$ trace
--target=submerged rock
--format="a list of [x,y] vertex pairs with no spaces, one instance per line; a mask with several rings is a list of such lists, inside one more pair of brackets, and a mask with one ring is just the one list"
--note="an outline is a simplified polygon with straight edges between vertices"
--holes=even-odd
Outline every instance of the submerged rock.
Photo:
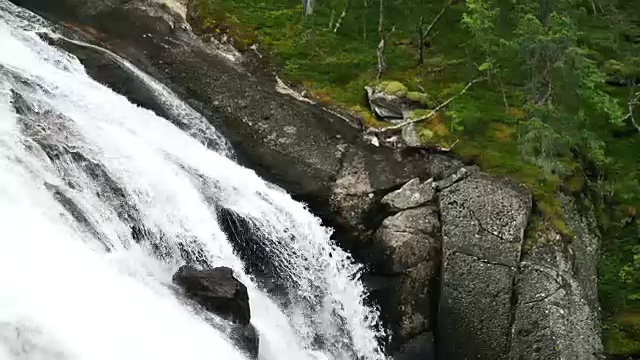
[[195,301],[209,311],[233,323],[231,329],[231,338],[254,359],[257,359],[259,344],[258,332],[250,322],[251,317],[247,287],[234,277],[232,268],[220,267],[204,270],[200,270],[188,265],[179,268],[173,277],[173,282],[182,288],[188,297]]
[[246,286],[234,277],[232,269],[224,267],[220,267],[206,270],[199,270],[191,266],[185,265],[180,268],[173,276],[173,282],[182,288],[188,296],[196,301],[206,309],[211,312],[216,314],[225,319],[241,325],[249,324],[251,316],[250,312],[248,292]]

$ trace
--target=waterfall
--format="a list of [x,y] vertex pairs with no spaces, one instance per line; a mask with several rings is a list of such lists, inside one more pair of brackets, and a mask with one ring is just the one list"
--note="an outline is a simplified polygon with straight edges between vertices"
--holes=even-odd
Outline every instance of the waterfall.
[[[260,359],[355,359],[378,360],[386,358],[377,341],[383,335],[376,310],[364,305],[365,290],[359,279],[361,268],[330,239],[331,231],[285,192],[259,178],[253,171],[236,164],[226,142],[202,117],[155,80],[119,59],[156,92],[176,124],[136,105],[91,79],[76,58],[45,43],[36,33],[55,31],[46,21],[3,0],[0,4],[0,359],[93,360],[112,359],[246,359],[227,337],[224,321],[195,307],[172,286],[171,275],[187,261],[204,267],[229,266],[249,290],[253,323],[260,335]],[[269,264],[268,272],[285,290],[279,295],[267,292],[225,232],[224,221],[240,222],[252,236],[243,240]]]

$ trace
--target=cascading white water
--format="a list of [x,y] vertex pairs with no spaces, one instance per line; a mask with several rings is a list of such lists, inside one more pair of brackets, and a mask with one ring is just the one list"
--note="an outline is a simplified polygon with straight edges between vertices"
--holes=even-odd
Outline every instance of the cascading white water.
[[[218,139],[221,150],[225,144],[212,128],[203,128],[202,118],[154,80],[138,72],[192,131],[185,132],[150,111],[138,107],[89,78],[77,59],[44,43],[34,31],[51,31],[41,18],[0,0],[0,359],[245,359],[224,333],[224,327],[210,325],[221,321],[185,303],[171,284],[172,273],[187,260],[211,266],[229,266],[249,289],[253,323],[260,333],[260,359],[386,359],[376,339],[383,335],[377,323],[377,312],[363,304],[365,292],[358,278],[360,268],[329,239],[331,233],[301,204],[226,157],[225,151],[211,152],[197,135],[205,132],[208,139]],[[262,250],[286,284],[286,301],[275,301],[257,286],[219,225],[217,208],[228,209],[250,226]]]

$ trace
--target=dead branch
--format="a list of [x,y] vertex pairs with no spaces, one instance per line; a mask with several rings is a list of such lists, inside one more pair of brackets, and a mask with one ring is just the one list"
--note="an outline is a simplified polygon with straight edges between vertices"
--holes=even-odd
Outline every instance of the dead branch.
[[437,114],[441,109],[445,107],[454,100],[465,93],[472,85],[476,83],[481,81],[486,80],[486,77],[481,77],[475,79],[471,81],[457,94],[448,99],[429,112],[427,115],[405,121],[399,124],[392,126],[378,129],[370,128],[369,131],[374,132],[384,132],[392,130],[399,129],[405,126],[416,123],[421,122],[430,118]]
[[423,31],[424,21],[424,17],[420,17],[420,20],[418,30],[419,36],[418,43],[419,51],[418,62],[418,66],[422,65],[424,61],[424,35]]
[[382,35],[384,22],[384,0],[379,0],[379,13],[378,32],[381,36]]
[[383,74],[386,69],[386,64],[384,58],[384,54],[386,43],[387,38],[395,31],[395,25],[389,33],[385,36],[383,32],[384,28],[384,0],[379,0],[379,13],[378,32],[380,39],[380,41],[377,47],[376,52],[378,64],[376,80],[381,80]]
[[313,15],[315,0],[302,0],[303,14],[303,15],[308,16]]
[[503,100],[505,107],[506,112],[509,112],[510,108],[506,95],[506,90],[505,92],[504,84],[500,75],[497,76],[500,84]]
[[351,1],[350,0],[346,0],[346,3],[344,8],[337,22],[333,31],[335,32],[333,33],[337,33],[341,26],[345,17],[346,17],[348,9],[349,9]]
[[454,143],[447,147],[443,147],[442,146],[441,151],[447,152],[450,152],[459,141],[459,139],[456,139],[454,142]]
[[448,8],[450,7],[454,0],[449,0],[443,7],[441,10],[423,34],[423,38],[427,38],[430,32]]
[[363,0],[364,9],[364,13],[362,17],[363,23],[363,39],[366,40],[367,38],[367,18],[369,2],[368,0]]
[[384,60],[384,56],[385,40],[384,38],[381,38],[376,50],[377,56],[378,65],[377,76],[376,75],[377,81],[381,79],[385,69],[386,69],[386,64]]
[[395,30],[395,24],[389,33],[385,36],[381,34],[381,39],[376,50],[378,63],[377,80],[381,80],[383,74],[386,69],[386,63],[384,59],[384,54],[387,40]]
[[635,81],[630,88],[630,94],[628,98],[628,108],[629,112],[625,119],[629,119],[634,127],[640,132],[640,124],[635,120],[634,110],[637,105],[640,105],[640,91],[636,91],[636,86]]
[[336,13],[334,8],[333,10],[332,8],[330,18],[328,26],[328,29],[333,29],[334,27],[334,22]]

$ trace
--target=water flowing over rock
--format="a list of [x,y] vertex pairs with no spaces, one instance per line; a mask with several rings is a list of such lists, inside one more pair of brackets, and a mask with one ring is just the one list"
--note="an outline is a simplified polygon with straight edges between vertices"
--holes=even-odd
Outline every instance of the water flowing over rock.
[[[0,243],[0,274],[8,274],[19,265],[14,258],[41,266],[55,301],[46,301],[35,291],[0,275],[0,286],[10,291],[10,304],[0,303],[0,332],[0,356],[27,343],[30,354],[55,354],[56,360],[95,359],[95,350],[103,347],[92,336],[111,341],[103,356],[112,359],[196,358],[207,353],[233,360],[247,359],[231,345],[237,342],[254,357],[259,348],[261,359],[411,360],[440,359],[599,359],[600,353],[596,274],[599,238],[589,212],[580,201],[563,197],[563,210],[574,239],[566,243],[553,232],[535,234],[533,243],[522,245],[532,206],[530,193],[510,181],[488,175],[449,156],[416,149],[395,150],[369,146],[344,118],[274,91],[276,81],[245,58],[234,56],[191,33],[181,6],[160,6],[161,1],[14,0],[71,22],[65,38],[53,33],[46,22],[0,0],[0,40],[9,51],[0,51],[0,115],[9,120],[0,126],[0,185],[0,218],[6,233],[23,240],[12,247]],[[170,289],[171,270],[186,263],[175,277],[200,306],[184,305]],[[371,104],[386,116],[404,116],[409,103],[399,100],[393,104]],[[53,320],[22,318],[12,311],[24,296],[33,314],[53,314]],[[226,315],[203,300],[221,297],[236,305]],[[335,230],[337,246],[306,206]],[[393,335],[384,353],[379,341],[388,341],[377,317]],[[87,288],[79,292],[74,278],[87,273]],[[196,268],[210,269],[223,266],[234,271],[217,269],[209,278]],[[226,319],[237,322],[228,333],[220,330]],[[133,345],[129,340],[150,334]],[[360,281],[360,274],[369,287],[369,294]],[[123,97],[91,80],[87,74]]]
[[[254,338],[260,332],[260,359],[386,359],[377,339],[383,336],[376,309],[365,304],[366,291],[359,279],[360,266],[330,239],[330,231],[300,203],[293,200],[285,191],[260,179],[256,173],[237,164],[225,141],[194,107],[181,102],[173,92],[116,55],[75,41],[79,59],[49,44],[59,35],[37,36],[43,32],[53,33],[55,28],[33,14],[0,0],[0,116],[3,120],[0,129],[0,219],[4,241],[0,242],[0,358],[16,359],[40,357],[59,360],[201,358],[203,354],[231,360],[247,360],[247,356],[234,345],[238,340]],[[172,271],[184,263],[199,268],[229,267],[246,289],[251,308],[250,328],[244,325],[249,319],[235,318],[243,328],[226,331],[224,316],[204,311],[204,306],[184,299],[171,283]],[[264,292],[244,266],[217,215],[220,208],[229,209],[256,231],[252,241],[261,242],[281,286],[287,288],[275,298]],[[153,109],[142,108],[88,77],[96,74],[78,60],[137,78]],[[99,16],[136,12],[133,2],[93,4],[92,11],[81,14],[83,19]],[[61,3],[39,2],[61,14],[70,9]],[[29,263],[33,270],[17,274],[12,270]],[[212,143],[208,144],[198,131],[204,125]],[[99,53],[110,61],[87,61]],[[180,125],[157,115],[173,117],[184,124]],[[145,34],[129,32],[126,36],[137,37]],[[219,120],[208,111],[212,124]]]
[[230,321],[243,325],[249,324],[251,317],[250,313],[249,298],[246,286],[245,286],[233,276],[233,270],[226,267],[221,267],[205,270],[199,270],[187,265],[179,268],[173,277],[173,282],[182,288],[189,297],[195,300],[209,311],[215,313],[224,318]]
[[246,286],[234,277],[232,268],[220,267],[204,270],[200,270],[188,265],[184,265],[173,275],[173,282],[184,290],[188,297],[193,299],[207,310],[236,324],[232,330],[232,335],[241,348],[245,349],[254,360],[258,358],[259,338],[254,327],[250,323],[251,317],[248,292]]

